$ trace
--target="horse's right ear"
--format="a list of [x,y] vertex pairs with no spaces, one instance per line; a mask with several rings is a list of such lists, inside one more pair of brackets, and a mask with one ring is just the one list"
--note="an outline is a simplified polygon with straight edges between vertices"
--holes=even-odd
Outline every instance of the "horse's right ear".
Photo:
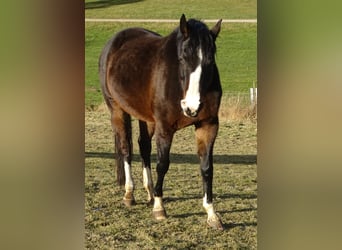
[[180,30],[183,35],[183,37],[185,40],[188,36],[188,30],[186,18],[184,14],[182,14],[180,21]]
[[211,30],[212,31],[210,31],[213,36],[213,37],[215,41],[220,31],[221,27],[222,19],[220,19],[216,24]]

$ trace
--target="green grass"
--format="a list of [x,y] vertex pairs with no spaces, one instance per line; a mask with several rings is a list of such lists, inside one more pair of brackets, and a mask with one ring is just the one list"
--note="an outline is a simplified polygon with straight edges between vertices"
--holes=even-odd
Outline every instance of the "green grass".
[[216,19],[220,18],[227,19],[243,19],[256,18],[257,2],[256,0],[216,0],[211,2],[206,0],[190,0],[186,1],[180,0],[171,0],[167,1],[163,0],[146,0],[142,1],[136,0],[102,0],[98,1],[94,0],[85,0],[85,14],[86,18],[147,18],[170,19],[178,19],[184,12],[187,16],[202,19]]
[[[220,35],[217,41],[217,64],[219,68],[224,93],[233,92],[240,92],[247,93],[249,87],[252,87],[253,81],[256,81],[256,24],[241,24],[223,23]],[[98,58],[103,47],[113,34],[122,29],[130,27],[140,26],[157,32],[163,35],[167,35],[178,25],[174,23],[169,24],[165,23],[91,23],[87,22],[85,26],[85,74],[86,84],[85,103],[87,108],[92,107],[97,107],[103,100],[100,90],[100,86],[98,78]],[[209,24],[210,27],[215,24]]]
[[[145,205],[146,193],[142,186],[142,171],[137,142],[137,121],[133,122],[134,155],[132,163],[134,180],[136,185],[135,196],[138,204],[129,210],[122,205],[123,189],[115,185],[115,176],[113,152],[113,138],[107,108],[102,108],[89,112],[103,102],[98,77],[98,58],[103,47],[109,38],[116,32],[126,27],[141,26],[167,36],[178,24],[156,23],[85,23],[85,99],[87,111],[85,115],[85,149],[86,153],[85,164],[85,248],[90,249],[256,249],[257,218],[256,143],[256,123],[245,119],[238,122],[230,120],[231,114],[241,112],[225,106],[239,106],[244,94],[256,79],[256,24],[243,24],[223,23],[221,32],[217,42],[217,60],[225,97],[238,92],[236,104],[230,104],[231,98],[224,98],[220,110],[221,123],[214,150],[214,203],[226,228],[223,232],[206,228],[206,215],[202,205],[202,184],[196,150],[193,128],[189,127],[176,133],[171,150],[170,169],[165,178],[164,187],[165,207],[169,216],[166,221],[158,222],[153,220],[151,214],[152,208]],[[85,18],[145,18],[178,19],[183,12],[188,18],[215,19],[256,18],[256,0],[221,0],[210,2],[202,0],[166,0],[104,0],[98,1],[86,0]],[[153,146],[152,157],[153,178],[155,181],[156,150]]]
[[[256,123],[248,122],[221,122],[219,133],[214,147],[214,204],[226,228],[224,232],[214,230],[206,227],[206,214],[202,206],[202,186],[196,149],[193,127],[189,127],[176,133],[171,149],[170,168],[165,178],[164,187],[165,206],[169,219],[158,223],[152,219],[152,207],[146,206],[146,193],[142,184],[142,171],[137,142],[137,121],[133,121],[133,149],[134,154],[132,164],[134,181],[136,185],[135,194],[137,205],[129,209],[123,206],[122,199],[124,193],[123,189],[115,185],[115,175],[113,147],[113,138],[107,110],[86,112],[85,145],[86,156],[85,163],[85,218],[86,240],[85,245],[87,249],[257,249],[257,196],[256,163]],[[153,179],[156,180],[155,168],[156,164],[156,150],[153,141],[152,157]]]

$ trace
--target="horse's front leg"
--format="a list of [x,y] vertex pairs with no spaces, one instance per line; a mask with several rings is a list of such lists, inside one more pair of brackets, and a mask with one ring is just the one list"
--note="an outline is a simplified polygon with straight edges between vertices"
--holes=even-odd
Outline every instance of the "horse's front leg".
[[208,122],[202,122],[196,125],[196,136],[198,149],[198,153],[200,160],[201,173],[203,181],[203,206],[206,211],[208,215],[207,223],[211,227],[215,229],[223,230],[223,226],[221,221],[215,212],[213,204],[213,194],[212,190],[213,172],[213,147],[216,137],[218,129],[218,117]]
[[162,220],[166,218],[166,212],[162,202],[163,194],[163,183],[165,175],[169,168],[169,162],[170,164],[169,157],[171,144],[174,132],[156,131],[157,156],[157,180],[154,191],[154,198],[153,217],[158,220]]

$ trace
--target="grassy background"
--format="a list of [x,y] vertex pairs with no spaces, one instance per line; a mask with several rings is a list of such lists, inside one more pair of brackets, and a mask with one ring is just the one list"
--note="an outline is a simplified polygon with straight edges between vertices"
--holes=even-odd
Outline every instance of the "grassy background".
[[[193,127],[189,127],[177,132],[173,141],[170,158],[171,164],[164,182],[164,194],[165,206],[168,216],[167,220],[160,222],[152,220],[152,208],[146,205],[146,192],[143,187],[142,178],[142,170],[137,141],[138,135],[137,121],[133,121],[133,144],[134,154],[132,164],[133,178],[136,185],[135,194],[137,205],[127,209],[122,203],[123,189],[115,185],[116,173],[114,165],[113,138],[107,109],[86,112],[86,128],[85,135],[86,139],[85,180],[85,204],[86,249],[257,249],[257,188],[256,165],[256,123],[247,121],[243,122],[222,122],[215,145],[214,154],[214,182],[213,187],[215,207],[223,221],[226,231],[220,231],[209,229],[206,225],[206,213],[202,206],[202,186]],[[155,142],[153,142],[152,159],[152,173],[154,181],[156,180],[155,166],[156,158]]]
[[[256,24],[239,24],[223,23],[220,35],[217,41],[217,64],[219,68],[224,93],[233,92],[248,92],[248,88],[252,86],[256,79]],[[98,59],[101,51],[104,45],[114,33],[124,28],[129,27],[141,26],[145,28],[150,29],[164,35],[169,34],[176,26],[176,24],[154,23],[86,23],[85,48],[85,55],[86,99],[86,107],[99,105],[102,101],[102,96],[100,90],[100,86],[98,78]],[[209,24],[210,27],[215,24]]]
[[[86,113],[85,122],[85,208],[86,248],[91,249],[256,249],[257,219],[256,141],[256,122],[244,119],[238,122],[225,119],[227,113],[241,113],[241,100],[256,79],[256,24],[223,23],[221,32],[217,42],[217,63],[219,68],[224,94],[221,106],[221,124],[214,151],[214,201],[217,209],[227,230],[220,232],[206,228],[206,214],[202,206],[202,184],[196,150],[193,128],[189,127],[176,133],[171,150],[170,169],[165,178],[164,189],[165,206],[168,214],[168,220],[161,222],[154,221],[151,216],[152,208],[145,205],[146,193],[142,186],[142,172],[137,142],[137,121],[133,122],[134,155],[132,165],[136,190],[135,194],[137,205],[127,210],[122,204],[123,190],[115,185],[113,138],[107,110],[103,103],[97,71],[99,54],[107,40],[116,32],[127,27],[141,26],[167,36],[178,24],[158,23],[94,23],[86,22],[85,27],[85,92]],[[155,0],[135,1],[120,0],[114,1],[86,1],[86,18],[147,18],[178,19],[183,12],[190,18],[209,19],[256,18],[256,1],[220,0],[210,3],[206,1],[182,1],[178,0],[168,1]],[[153,179],[156,179],[155,169],[156,151],[153,147],[152,156]]]
[[[86,17],[109,18],[167,18],[178,19],[183,11],[189,19],[194,17],[206,19],[207,18],[217,19],[224,18],[256,18],[256,1],[215,1],[215,4],[208,4],[207,1],[189,1],[168,1],[168,5],[163,1],[157,0],[151,1],[86,1]],[[238,23],[223,23],[220,35],[217,41],[217,62],[219,69],[224,93],[247,93],[249,88],[256,82],[257,75],[256,70],[256,54],[257,25],[248,23],[244,24]],[[176,23],[96,23],[86,22],[85,27],[85,79],[86,77],[85,102],[86,108],[96,108],[99,104],[103,102],[98,77],[98,60],[100,52],[107,41],[117,32],[125,28],[138,26],[155,31],[163,35],[167,35],[173,31],[177,25]],[[210,22],[209,27],[215,25]]]
[[217,0],[210,2],[206,0],[173,0],[169,1],[161,0],[145,0],[141,1],[137,0],[102,0],[98,1],[94,0],[85,0],[85,14],[86,18],[146,18],[169,19],[175,19],[179,17],[184,13],[188,16],[201,19],[215,19],[219,18],[230,19],[255,19],[257,16],[256,0]]

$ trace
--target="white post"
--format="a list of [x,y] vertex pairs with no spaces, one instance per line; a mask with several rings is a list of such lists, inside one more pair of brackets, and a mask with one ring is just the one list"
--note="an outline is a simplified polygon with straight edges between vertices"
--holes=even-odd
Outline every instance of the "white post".
[[257,103],[257,88],[255,88],[255,103]]
[[250,88],[250,96],[251,104],[253,104],[257,103],[257,88]]
[[253,88],[250,88],[250,99],[252,105],[254,102],[254,93]]

